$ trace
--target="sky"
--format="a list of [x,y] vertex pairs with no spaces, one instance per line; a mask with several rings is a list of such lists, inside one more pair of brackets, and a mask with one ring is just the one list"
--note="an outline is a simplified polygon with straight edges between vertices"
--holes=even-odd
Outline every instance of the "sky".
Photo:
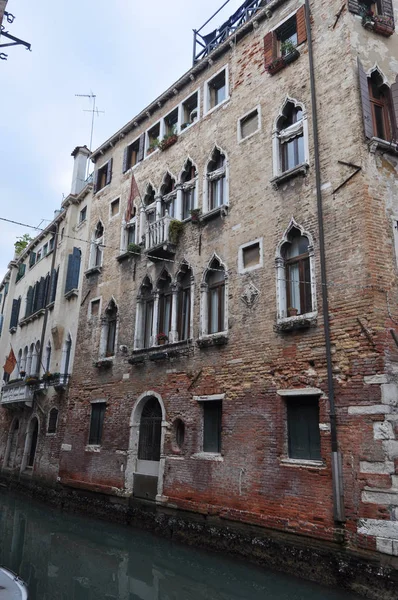
[[[4,23],[6,31],[30,43],[31,53],[22,46],[0,49],[8,54],[8,60],[0,60],[0,217],[35,226],[46,226],[70,190],[73,162],[71,152],[78,145],[89,145],[91,123],[90,100],[74,95],[96,93],[98,110],[106,111],[95,118],[93,149],[97,147],[144,108],[192,66],[192,29],[198,29],[223,4],[223,0],[154,0],[143,2],[136,0],[41,0],[9,0],[6,10],[16,16],[13,24]],[[15,239],[25,233],[35,234],[34,230],[0,221],[0,282],[6,272],[8,263],[13,257]],[[207,33],[220,25],[242,4],[244,0],[229,0],[228,4],[202,32]],[[1,37],[1,43],[9,41]]]

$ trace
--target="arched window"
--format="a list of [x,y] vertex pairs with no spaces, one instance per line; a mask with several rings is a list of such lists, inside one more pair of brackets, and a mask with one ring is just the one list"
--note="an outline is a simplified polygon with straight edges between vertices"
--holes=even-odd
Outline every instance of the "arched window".
[[185,340],[192,337],[191,324],[191,313],[192,289],[191,291],[192,283],[192,272],[188,265],[184,263],[177,277],[178,293],[177,301],[178,305],[177,312],[177,322],[178,340]]
[[274,133],[274,174],[277,175],[284,173],[308,162],[306,145],[307,129],[306,113],[301,105],[291,100],[287,100],[276,122],[276,129]]
[[279,247],[276,260],[277,274],[278,306],[278,318],[282,319],[312,313],[316,310],[316,303],[315,284],[313,272],[314,268],[313,246],[308,234],[304,233],[296,223],[292,221]]
[[204,212],[209,212],[229,203],[228,202],[227,173],[227,163],[225,155],[220,149],[215,148],[207,165],[206,172],[206,184],[205,193]]
[[376,69],[368,79],[368,86],[373,128],[373,135],[383,140],[390,141],[392,134],[390,108],[390,89],[384,83],[382,75]]
[[173,219],[176,215],[176,199],[177,195],[175,178],[174,180],[170,173],[166,173],[163,179],[163,182],[160,189],[160,193],[162,197],[161,210],[161,216],[163,217],[167,215]]
[[34,359],[33,358],[35,351],[35,347],[33,343],[32,343],[29,348],[26,365],[26,373],[28,376],[35,373],[31,367],[35,365],[34,364],[32,365]]
[[104,232],[104,228],[100,220],[99,221],[94,232],[91,246],[90,257],[90,268],[100,267],[102,266],[103,254]]
[[213,334],[227,331],[227,318],[226,303],[227,299],[226,288],[226,275],[224,267],[218,258],[214,257],[210,263],[205,275],[204,283],[202,286],[202,313],[203,317],[202,324],[202,333],[207,334]]
[[137,299],[136,321],[135,332],[135,348],[149,348],[152,344],[152,331],[153,325],[154,303],[153,287],[149,277],[145,277],[140,289],[139,295]]
[[191,216],[191,210],[195,208],[197,203],[196,200],[196,191],[197,171],[195,166],[190,159],[188,159],[181,174],[180,180],[182,188],[181,216],[182,220],[187,219]]
[[[157,342],[162,343],[169,340],[172,327],[172,320],[173,298],[171,283],[171,277],[165,269],[161,274],[157,284],[159,296],[158,303],[158,311]],[[166,336],[166,339],[161,336]]]
[[105,315],[103,321],[102,341],[101,348],[101,355],[106,357],[110,357],[115,355],[117,324],[118,312],[117,307],[113,299],[109,303],[105,311]]
[[139,433],[138,454],[138,460],[155,461],[160,461],[161,431],[162,413],[160,405],[157,399],[151,396],[146,402],[143,408],[141,416]]
[[49,411],[48,424],[47,433],[51,434],[56,433],[57,428],[58,414],[58,409],[54,407]]

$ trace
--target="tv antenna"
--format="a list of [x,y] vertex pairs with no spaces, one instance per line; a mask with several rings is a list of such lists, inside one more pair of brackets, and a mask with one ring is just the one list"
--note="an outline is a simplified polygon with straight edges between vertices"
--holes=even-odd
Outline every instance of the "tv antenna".
[[99,116],[100,113],[104,113],[106,111],[99,110],[96,106],[96,95],[92,92],[89,94],[75,94],[76,97],[84,97],[89,98],[92,103],[92,108],[88,110],[89,109],[83,109],[84,112],[91,112],[92,114],[91,126],[90,141],[90,151],[92,151],[92,145],[94,125],[94,119],[95,115]]

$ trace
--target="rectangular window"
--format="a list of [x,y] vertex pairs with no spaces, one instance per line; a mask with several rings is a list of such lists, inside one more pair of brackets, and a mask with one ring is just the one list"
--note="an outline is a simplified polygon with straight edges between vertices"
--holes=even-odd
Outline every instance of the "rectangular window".
[[215,107],[225,100],[228,95],[227,88],[227,84],[226,69],[223,70],[210,80],[207,84],[207,109],[208,111]]
[[130,244],[135,244],[136,242],[136,227],[135,223],[128,225],[127,228],[127,249]]
[[158,123],[150,129],[148,130],[147,135],[147,149],[146,154],[148,155],[158,148],[159,143],[160,131],[160,123]]
[[91,417],[89,439],[89,445],[101,445],[104,418],[106,407],[106,402],[99,402],[97,403],[92,403],[91,408]]
[[221,434],[222,412],[222,401],[205,401],[203,404],[203,452],[220,453],[221,451]]
[[96,172],[95,176],[94,189],[95,194],[111,182],[112,174],[112,164],[113,160],[111,159],[106,163]]
[[224,283],[219,283],[209,287],[209,294],[208,299],[209,303],[208,320],[208,333],[210,334],[224,331],[224,318],[225,296],[225,287]]
[[54,238],[51,238],[49,242],[49,252],[53,250],[54,248]]
[[97,317],[99,314],[100,304],[100,300],[93,300],[91,303],[91,317]]
[[223,205],[224,200],[224,196],[225,176],[221,177],[210,182],[210,186],[209,211],[219,207]]
[[120,200],[119,198],[111,202],[110,209],[110,216],[113,217],[118,215],[119,213]]
[[36,261],[37,262],[39,262],[41,260],[42,256],[42,249],[41,249],[37,252]]
[[182,216],[183,220],[188,219],[191,215],[191,211],[194,207],[195,187],[190,187],[183,190],[182,209],[183,213]]
[[165,294],[161,294],[159,300],[159,329],[158,333],[164,333],[168,336],[171,329],[171,324],[172,302],[172,292]]
[[126,152],[127,152],[126,157],[126,162],[124,166],[124,172],[125,172],[134,166],[139,162],[139,158],[140,139],[137,139],[137,140],[128,146]]
[[254,244],[246,247],[242,249],[243,265],[244,269],[259,265],[260,261],[260,243],[258,242]]
[[277,31],[277,37],[279,41],[280,49],[280,55],[284,56],[290,53],[292,49],[296,47],[298,43],[297,26],[297,21],[295,15],[280,26]]
[[144,348],[148,348],[151,344],[152,330],[153,310],[154,304],[152,300],[144,302],[144,321],[143,325],[144,331]]
[[167,136],[177,133],[178,125],[178,108],[176,108],[168,115],[164,118],[164,135]]
[[319,402],[318,397],[306,396],[308,397],[296,397],[287,399],[287,417],[288,439],[288,452],[289,458],[311,460],[321,460],[320,447],[319,416]]
[[87,206],[83,207],[85,208],[82,208],[79,214],[79,223],[83,223],[87,218]]
[[250,136],[259,130],[260,126],[259,112],[257,108],[239,120],[239,130],[238,135],[240,141]]
[[182,103],[181,131],[198,120],[198,92],[196,92]]
[[48,253],[48,243],[46,243],[43,247],[43,257],[47,255]]
[[189,286],[180,290],[178,296],[178,340],[185,340],[190,338],[190,306],[191,302],[190,295],[191,291]]

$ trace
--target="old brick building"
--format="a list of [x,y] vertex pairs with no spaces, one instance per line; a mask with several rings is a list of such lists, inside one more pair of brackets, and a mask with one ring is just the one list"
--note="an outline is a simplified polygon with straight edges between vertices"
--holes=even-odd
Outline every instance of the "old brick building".
[[397,187],[398,45],[394,31],[395,1],[365,2],[273,0],[268,2],[248,1],[221,28],[197,37],[199,49],[192,69],[91,154],[95,167],[90,223],[90,244],[85,267],[74,370],[59,475],[63,489],[77,488],[96,492],[114,500],[147,498],[158,504],[330,541],[343,539],[348,546],[398,555],[397,410],[397,288],[398,214]]

